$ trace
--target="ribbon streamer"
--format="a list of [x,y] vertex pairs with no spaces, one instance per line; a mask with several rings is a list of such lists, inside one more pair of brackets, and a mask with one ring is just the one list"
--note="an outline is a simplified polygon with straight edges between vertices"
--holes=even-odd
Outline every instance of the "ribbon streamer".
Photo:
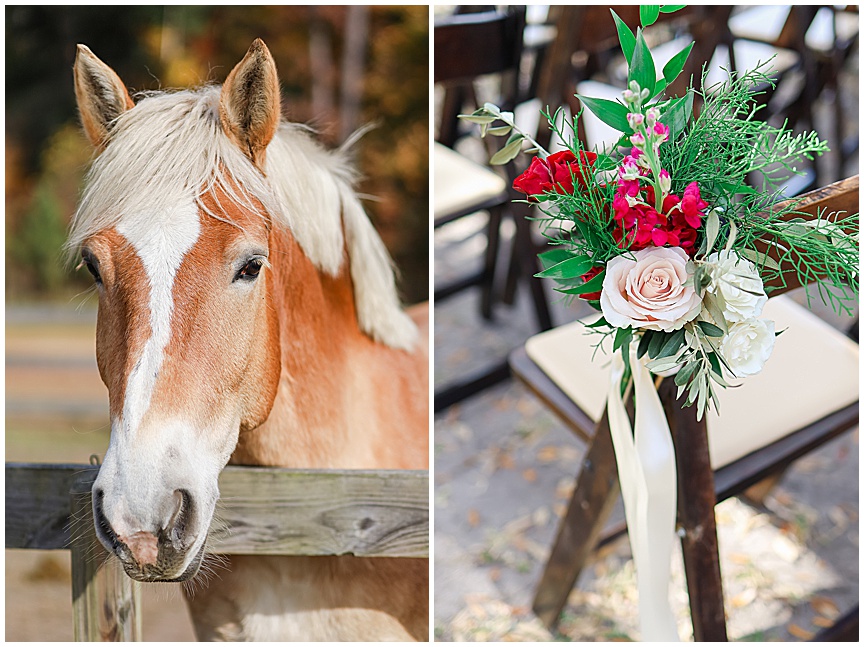
[[649,371],[631,348],[630,363],[634,381],[635,413],[635,435],[632,430],[621,394],[624,365],[623,358],[617,353],[613,356],[611,380],[607,406],[610,431],[614,447],[630,542],[637,575],[641,632],[643,641],[680,641],[676,622],[669,603],[670,566],[675,534],[677,494],[675,452],[668,423]]

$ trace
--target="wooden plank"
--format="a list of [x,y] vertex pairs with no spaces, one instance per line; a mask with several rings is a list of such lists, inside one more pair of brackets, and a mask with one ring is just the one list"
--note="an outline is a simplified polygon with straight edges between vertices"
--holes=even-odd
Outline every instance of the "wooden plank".
[[428,474],[424,471],[404,471],[296,470],[269,468],[227,467],[220,478],[221,501],[216,514],[227,526],[227,532],[215,524],[211,528],[211,551],[230,554],[334,555],[351,554],[359,556],[428,557],[429,528],[428,517]]
[[[806,214],[814,218],[820,215],[826,215],[833,212],[843,212],[847,215],[858,213],[859,195],[859,175],[851,177],[791,199],[778,203],[771,208],[772,214],[793,206],[796,212],[785,215],[784,220],[792,219]],[[801,286],[795,270],[795,264],[788,261],[780,264],[785,276],[765,283],[766,288],[771,288],[770,295],[775,296]],[[763,252],[768,251],[769,255],[776,260],[780,259],[775,248],[768,248],[766,244],[760,241],[756,246]],[[820,279],[825,273],[817,267],[813,269],[812,280]]]
[[[304,470],[229,466],[220,477],[221,499],[217,509],[218,521],[211,526],[213,551],[232,554],[276,554],[301,555],[352,554],[360,556],[428,557],[428,473],[424,471]],[[69,491],[79,474],[83,481],[95,479],[96,468],[80,465],[6,464],[6,548],[62,549],[70,547],[69,522]]]
[[68,548],[70,544],[69,523],[70,517],[69,494],[77,474],[84,470],[96,469],[85,465],[24,464],[7,463],[5,473],[5,528],[6,548],[39,549],[57,549]]
[[142,624],[140,583],[126,576],[118,560],[110,558],[96,537],[92,520],[91,487],[97,471],[89,469],[75,478],[67,499],[75,521],[71,529],[72,596],[74,639],[78,641],[99,642],[142,641]]
[[737,494],[743,489],[761,480],[777,469],[786,466],[844,432],[858,425],[859,417],[859,403],[855,402],[813,423],[751,453],[716,471],[714,477],[718,502]]

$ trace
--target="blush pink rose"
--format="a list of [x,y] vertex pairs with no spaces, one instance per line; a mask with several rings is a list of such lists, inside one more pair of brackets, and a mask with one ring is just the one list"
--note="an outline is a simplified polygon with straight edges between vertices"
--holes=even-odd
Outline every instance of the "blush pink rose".
[[684,286],[688,277],[686,266],[689,257],[681,247],[648,247],[633,253],[616,257],[608,261],[600,299],[601,309],[606,320],[614,327],[632,327],[664,331],[677,330],[697,316],[701,309],[701,299],[692,286]]

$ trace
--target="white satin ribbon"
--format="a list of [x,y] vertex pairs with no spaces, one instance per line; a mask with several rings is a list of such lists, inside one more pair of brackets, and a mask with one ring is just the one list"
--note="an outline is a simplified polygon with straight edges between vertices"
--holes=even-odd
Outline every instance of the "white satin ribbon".
[[612,362],[612,374],[607,405],[610,430],[614,447],[630,542],[637,574],[642,641],[680,641],[676,622],[669,603],[669,590],[671,558],[674,543],[677,502],[677,491],[675,453],[668,424],[650,373],[633,352],[629,355],[634,381],[635,413],[635,437],[621,395],[624,362],[620,354],[615,353]]

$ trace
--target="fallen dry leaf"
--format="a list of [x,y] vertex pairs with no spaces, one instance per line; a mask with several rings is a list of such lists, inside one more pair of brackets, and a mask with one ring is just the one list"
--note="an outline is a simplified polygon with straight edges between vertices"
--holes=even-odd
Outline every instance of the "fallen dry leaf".
[[802,640],[808,640],[814,637],[815,633],[804,629],[799,626],[795,624],[791,624],[787,626],[787,631],[793,636]]
[[496,467],[500,469],[513,469],[515,465],[515,462],[512,456],[506,451],[502,451],[497,455],[496,460]]
[[747,565],[752,561],[749,555],[740,553],[733,553],[729,555],[729,560],[733,563],[739,565]]
[[810,601],[810,605],[817,613],[830,619],[836,619],[840,614],[840,610],[834,601],[827,597],[823,596],[815,596]]
[[522,476],[524,480],[530,483],[534,483],[537,479],[537,475],[536,471],[532,468],[528,468],[522,472]]
[[548,445],[539,449],[536,455],[538,461],[546,463],[557,460],[559,452],[559,447]]
[[818,627],[823,628],[831,628],[834,624],[834,620],[820,616],[815,616],[812,620],[812,624]]
[[476,509],[472,508],[468,510],[467,515],[468,525],[475,529],[480,523],[480,514]]
[[498,582],[501,577],[501,568],[496,566],[491,569],[490,568],[489,577],[492,582]]
[[756,599],[757,593],[755,588],[748,588],[731,598],[731,605],[736,608],[741,608],[750,604]]

